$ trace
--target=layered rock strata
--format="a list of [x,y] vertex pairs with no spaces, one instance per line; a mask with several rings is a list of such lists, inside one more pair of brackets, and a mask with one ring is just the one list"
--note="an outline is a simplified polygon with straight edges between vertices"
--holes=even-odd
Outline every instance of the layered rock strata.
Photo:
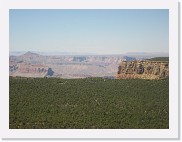
[[118,72],[116,76],[116,78],[123,79],[134,79],[138,78],[145,79],[164,79],[168,77],[169,75],[169,62],[167,61],[122,61],[119,66],[118,68]]
[[53,73],[52,69],[46,66],[40,65],[38,64],[34,65],[27,63],[20,63],[16,64],[11,64],[9,67],[10,76],[15,76],[30,77],[39,77],[52,76],[54,72]]

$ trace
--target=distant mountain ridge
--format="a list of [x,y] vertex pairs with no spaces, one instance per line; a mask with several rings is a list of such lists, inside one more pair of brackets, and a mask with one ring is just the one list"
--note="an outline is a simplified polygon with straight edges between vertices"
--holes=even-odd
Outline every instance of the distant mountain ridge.
[[[33,51],[28,51],[28,52],[39,54],[40,55],[48,56],[52,56],[56,55],[54,56],[59,55],[98,55],[94,53],[88,53],[74,52],[47,52]],[[19,56],[27,53],[27,52],[27,51],[16,51],[18,52],[10,52],[10,56]]]
[[27,52],[24,54],[22,55],[29,55],[27,56],[34,55],[39,55],[39,54],[28,51],[29,52]]
[[[100,56],[102,55],[107,56],[109,55],[122,56],[120,55],[124,56],[141,57],[164,57],[169,56],[169,53],[167,52],[133,52],[119,53],[118,51],[118,54],[101,54],[95,53],[75,52],[49,52],[33,51],[27,51],[33,53],[38,53],[36,54],[47,56],[62,55],[83,55],[81,56],[92,55]],[[11,56],[19,56],[24,54],[28,52],[26,51],[10,51],[9,54]]]

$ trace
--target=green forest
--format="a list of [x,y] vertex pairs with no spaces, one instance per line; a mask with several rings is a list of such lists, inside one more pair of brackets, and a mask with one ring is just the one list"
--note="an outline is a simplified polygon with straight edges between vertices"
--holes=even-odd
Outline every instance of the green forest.
[[112,79],[96,78],[74,79],[48,78],[33,78],[11,77],[9,79],[9,129],[169,129],[169,79],[157,80],[127,79]]
[[153,57],[155,58],[148,59],[146,60],[153,61],[169,61],[169,57]]

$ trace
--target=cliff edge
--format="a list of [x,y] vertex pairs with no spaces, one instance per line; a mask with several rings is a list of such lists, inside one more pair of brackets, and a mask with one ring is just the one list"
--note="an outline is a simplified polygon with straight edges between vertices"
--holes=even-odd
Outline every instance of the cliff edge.
[[144,61],[121,61],[121,62],[118,68],[118,72],[116,76],[116,78],[121,79],[134,79],[138,78],[145,79],[164,79],[168,77],[169,75],[169,62],[167,61],[154,61],[146,60]]

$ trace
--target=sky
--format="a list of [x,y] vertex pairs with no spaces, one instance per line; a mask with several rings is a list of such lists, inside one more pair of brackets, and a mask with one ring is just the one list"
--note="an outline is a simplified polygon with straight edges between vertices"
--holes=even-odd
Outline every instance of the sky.
[[27,9],[11,9],[9,12],[9,38],[10,52],[19,51],[27,51],[50,52],[74,52],[104,54],[120,54],[128,52],[168,52],[169,48],[169,11],[166,9],[142,9],[144,10],[131,9],[68,9],[57,10],[49,9],[43,10]]

